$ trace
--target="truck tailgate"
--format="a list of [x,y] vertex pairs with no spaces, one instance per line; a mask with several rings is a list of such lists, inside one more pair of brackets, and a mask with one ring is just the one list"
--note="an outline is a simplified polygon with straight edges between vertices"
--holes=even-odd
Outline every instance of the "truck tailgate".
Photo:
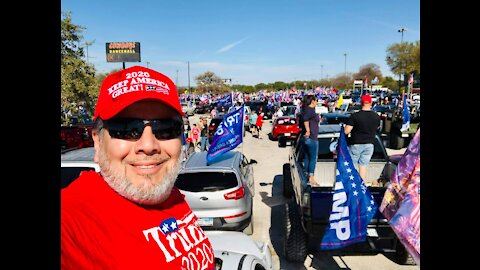
[[[328,221],[332,207],[334,190],[333,188],[321,187],[313,188],[311,192],[310,199],[311,215],[312,219],[316,222],[322,222],[328,223]],[[386,188],[384,187],[368,187],[368,188],[373,196],[376,203],[380,207]],[[383,213],[382,215],[377,208],[376,214],[374,215],[373,219],[384,219]]]

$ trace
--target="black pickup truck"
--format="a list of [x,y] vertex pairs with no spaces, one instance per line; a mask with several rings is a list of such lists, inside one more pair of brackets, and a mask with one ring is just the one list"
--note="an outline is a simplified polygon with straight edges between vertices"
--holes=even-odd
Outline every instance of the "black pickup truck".
[[[303,157],[304,153],[303,144],[300,137],[293,143],[289,150],[289,162],[283,165],[283,195],[291,199],[285,206],[285,210],[283,227],[284,235],[283,239],[285,256],[287,260],[303,262],[307,255],[309,238],[321,238],[328,226],[334,191],[334,184],[336,180],[336,157],[333,152],[340,134],[341,126],[337,124],[320,125],[320,131],[318,136],[319,146],[315,174],[319,187],[313,187],[308,183],[308,179],[303,170]],[[377,209],[367,228],[367,240],[369,249],[365,252],[391,252],[393,259],[400,264],[414,264],[413,258],[409,255],[384,217]],[[394,172],[397,164],[390,159],[380,138],[377,134],[374,146],[374,152],[368,167],[367,178],[364,182],[373,196],[378,206],[380,206],[390,177]]]

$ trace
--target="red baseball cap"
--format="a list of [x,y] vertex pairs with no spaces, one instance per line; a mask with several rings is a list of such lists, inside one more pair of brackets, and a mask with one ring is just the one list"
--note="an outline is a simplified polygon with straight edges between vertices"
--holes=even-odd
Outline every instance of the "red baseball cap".
[[361,99],[361,103],[363,104],[368,103],[372,103],[372,99],[370,95],[366,94],[362,96]]
[[175,109],[180,115],[184,116],[180,103],[175,85],[172,80],[163,74],[148,68],[140,66],[133,66],[107,76],[101,86],[94,114],[94,121],[99,117],[104,120],[108,120],[130,105],[138,101],[148,99],[157,100]]

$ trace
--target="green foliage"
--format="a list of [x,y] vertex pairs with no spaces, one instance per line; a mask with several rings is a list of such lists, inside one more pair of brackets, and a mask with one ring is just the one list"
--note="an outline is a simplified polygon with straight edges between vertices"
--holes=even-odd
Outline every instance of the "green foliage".
[[206,72],[201,74],[196,77],[195,76],[196,85],[197,83],[197,88],[195,92],[197,94],[207,93],[218,94],[226,93],[231,91],[230,87],[229,87],[223,83],[225,82],[213,72],[209,71]]
[[[99,84],[95,77],[95,67],[86,63],[83,58],[84,54],[83,48],[79,46],[83,37],[81,34],[85,28],[72,23],[71,12],[62,12],[61,31],[61,102],[62,110],[67,111],[75,111],[78,105],[83,105],[89,116],[93,116],[94,107],[98,94]],[[65,121],[68,119],[62,119]]]
[[406,84],[406,80],[409,78],[409,74],[413,73],[419,76],[420,74],[420,40],[413,43],[406,42],[394,44],[387,48],[387,52],[386,61],[392,72],[393,73],[399,75],[403,75],[404,81],[400,84],[404,86]]
[[392,90],[398,90],[398,81],[397,81],[393,78],[388,76],[381,80],[380,81],[384,88],[385,87],[386,87]]
[[336,89],[348,89],[352,88],[353,82],[352,78],[348,75],[341,74],[336,77],[332,78],[331,82],[330,80],[330,85],[334,87]]
[[373,63],[369,63],[360,67],[359,72],[354,74],[354,78],[358,80],[359,79],[363,79],[367,76],[368,80],[369,85],[371,81],[376,77],[377,77],[379,81],[383,81],[383,76],[379,66],[378,65]]

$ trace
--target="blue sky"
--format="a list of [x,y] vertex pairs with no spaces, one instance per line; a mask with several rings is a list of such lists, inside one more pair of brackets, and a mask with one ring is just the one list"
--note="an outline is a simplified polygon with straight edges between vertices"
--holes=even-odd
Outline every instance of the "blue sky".
[[190,85],[195,86],[195,76],[210,70],[222,78],[231,78],[233,83],[251,85],[281,81],[308,80],[334,77],[345,72],[356,73],[362,65],[373,63],[379,65],[383,75],[395,77],[389,69],[385,61],[387,47],[402,40],[402,33],[397,31],[404,27],[403,42],[414,42],[420,39],[420,0],[362,0],[208,0],[204,1],[186,0],[139,0],[133,1],[115,0],[61,0],[61,11],[71,11],[73,23],[85,27],[83,42],[94,42],[88,48],[88,61],[93,64],[100,73],[122,68],[122,63],[107,63],[105,43],[110,42],[140,42],[141,52],[141,62],[125,62],[126,67],[137,65],[148,66],[168,76],[180,86],[188,86],[188,61],[190,68]]

